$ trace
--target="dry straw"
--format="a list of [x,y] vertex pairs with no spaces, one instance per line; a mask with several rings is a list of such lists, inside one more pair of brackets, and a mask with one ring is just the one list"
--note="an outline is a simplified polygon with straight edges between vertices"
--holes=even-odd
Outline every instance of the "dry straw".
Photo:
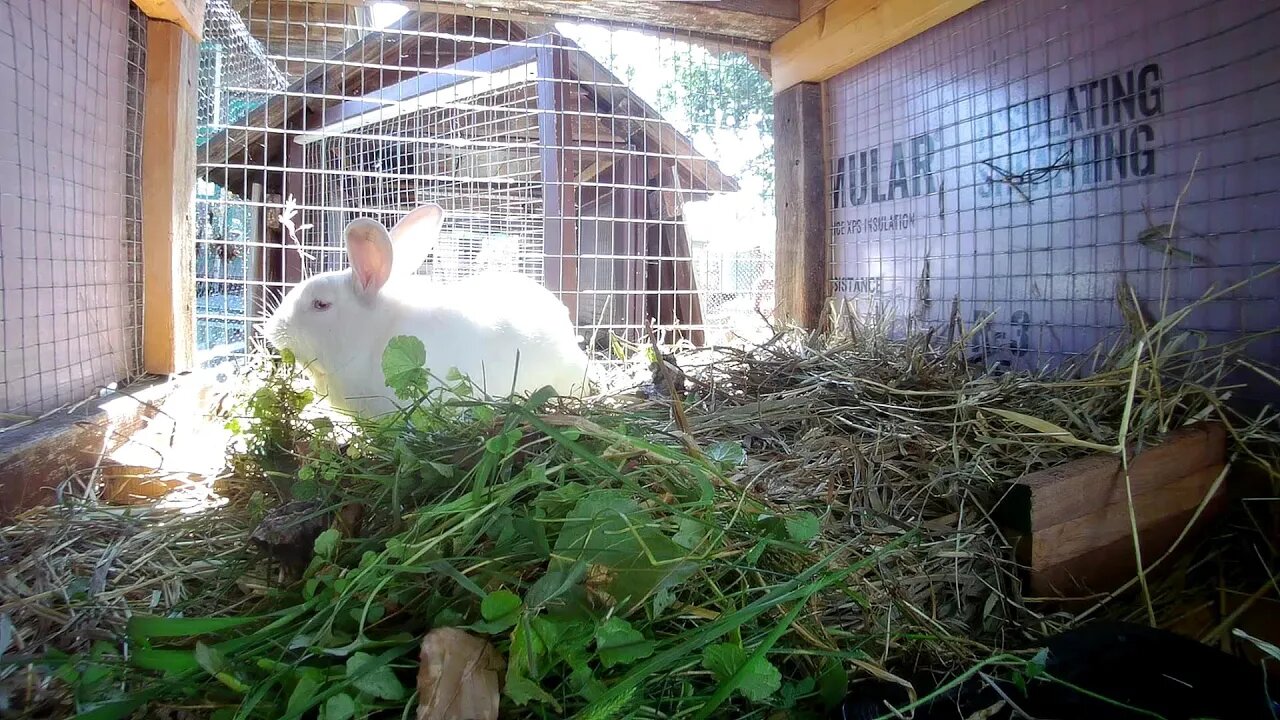
[[[678,354],[683,379],[661,374],[648,387],[670,388],[682,379],[690,391],[674,401],[663,391],[646,400],[618,394],[543,419],[599,438],[616,437],[619,417],[636,433],[697,455],[730,443],[744,447],[746,458],[724,480],[781,511],[810,510],[821,517],[821,548],[884,548],[898,538],[914,540],[847,579],[854,592],[833,593],[811,604],[794,628],[813,649],[855,646],[865,654],[855,666],[884,680],[926,669],[952,675],[1010,647],[1019,647],[1081,616],[1135,617],[1173,626],[1225,594],[1246,598],[1247,605],[1276,602],[1275,582],[1268,573],[1276,554],[1246,512],[1199,546],[1158,559],[1170,571],[1142,579],[1145,593],[1115,593],[1083,613],[1043,615],[1023,595],[1008,541],[991,515],[1013,479],[1092,453],[1141,450],[1181,426],[1211,418],[1228,424],[1234,461],[1260,465],[1275,483],[1280,439],[1271,410],[1242,417],[1227,404],[1241,368],[1261,382],[1273,382],[1275,371],[1239,356],[1253,337],[1217,346],[1178,327],[1196,304],[1153,322],[1143,316],[1127,287],[1118,292],[1129,326],[1097,351],[1041,371],[990,374],[964,356],[974,329],[953,325],[942,348],[932,333],[892,339],[883,325],[861,323],[851,314],[837,314],[840,331],[829,335],[782,330],[762,346]],[[159,507],[123,509],[87,504],[32,510],[0,532],[0,611],[6,658],[33,658],[50,649],[85,653],[94,641],[118,638],[130,613],[183,609],[187,614],[232,615],[255,594],[225,579],[238,572],[253,514],[244,503],[195,510]],[[32,682],[31,665],[15,664],[0,669],[10,690]],[[1229,639],[1229,617],[1218,617],[1202,634]],[[1200,301],[1223,298],[1234,286]]]

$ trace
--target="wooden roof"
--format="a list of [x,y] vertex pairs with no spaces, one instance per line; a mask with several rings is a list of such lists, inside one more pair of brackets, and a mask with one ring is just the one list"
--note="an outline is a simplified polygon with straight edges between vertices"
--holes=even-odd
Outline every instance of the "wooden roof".
[[[552,32],[531,39],[531,30],[542,29],[499,19],[410,12],[386,32],[372,32],[293,82],[289,88],[212,138],[198,150],[197,161],[201,176],[244,196],[250,182],[265,182],[270,193],[279,187],[287,144],[299,133],[318,130],[347,115],[346,108],[367,105],[357,98],[395,94],[396,100],[429,91],[430,69],[479,62],[478,56],[510,54],[549,43],[564,46],[568,74],[578,91],[569,95],[570,140],[590,153],[577,153],[580,162],[589,154],[596,163],[602,151],[642,151],[648,158],[651,177],[671,178],[683,190],[699,193],[738,191],[738,183],[693,147],[693,143],[600,63],[570,40]],[[488,37],[502,42],[485,42]],[[528,40],[527,45],[510,45]]]

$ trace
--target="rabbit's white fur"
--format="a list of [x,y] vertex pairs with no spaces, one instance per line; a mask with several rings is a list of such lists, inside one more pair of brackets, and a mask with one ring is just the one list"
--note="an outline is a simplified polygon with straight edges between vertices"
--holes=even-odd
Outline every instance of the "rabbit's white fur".
[[531,278],[512,272],[485,272],[443,287],[413,274],[436,241],[443,221],[443,210],[434,204],[417,208],[390,231],[372,219],[353,220],[345,229],[349,269],[316,275],[289,291],[265,326],[266,337],[276,348],[287,348],[305,365],[333,407],[368,417],[395,410],[394,394],[385,384],[381,363],[384,349],[393,337],[410,334],[422,340],[426,349],[427,368],[438,383],[452,367],[469,377],[479,390],[496,397],[528,393],[547,385],[564,395],[579,394],[586,386],[587,360],[564,304]]

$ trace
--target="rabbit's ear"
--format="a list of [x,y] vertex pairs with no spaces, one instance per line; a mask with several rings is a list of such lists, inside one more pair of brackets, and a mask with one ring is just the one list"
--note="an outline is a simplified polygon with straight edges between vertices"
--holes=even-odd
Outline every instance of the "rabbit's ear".
[[415,209],[399,221],[389,233],[395,245],[395,274],[413,274],[423,264],[428,254],[437,246],[444,219],[444,210],[437,204],[429,203]]
[[390,277],[393,263],[393,251],[390,237],[384,226],[374,220],[366,218],[359,218],[349,223],[344,230],[348,258],[354,276],[357,294],[371,296],[376,295]]

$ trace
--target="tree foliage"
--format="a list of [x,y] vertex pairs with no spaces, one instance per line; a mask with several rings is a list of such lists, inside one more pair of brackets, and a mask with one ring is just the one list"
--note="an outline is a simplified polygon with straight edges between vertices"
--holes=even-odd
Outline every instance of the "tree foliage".
[[661,89],[659,97],[660,109],[665,112],[677,107],[682,109],[696,128],[757,131],[763,140],[761,151],[747,165],[746,172],[761,179],[764,184],[764,195],[772,196],[774,182],[772,137],[773,125],[772,92],[768,80],[747,56],[737,52],[718,55],[691,52],[674,55],[673,59],[675,82]]

